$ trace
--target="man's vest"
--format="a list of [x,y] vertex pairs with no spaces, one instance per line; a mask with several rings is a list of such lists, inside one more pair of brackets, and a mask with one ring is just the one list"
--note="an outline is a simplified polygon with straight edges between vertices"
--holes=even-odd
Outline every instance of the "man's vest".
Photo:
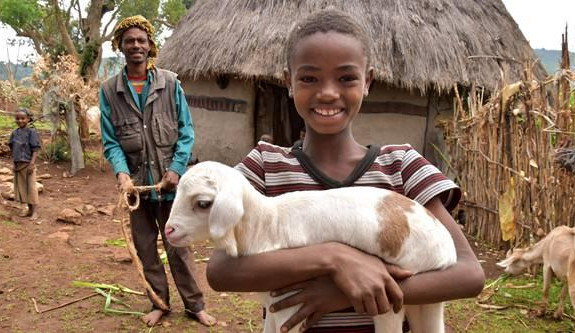
[[[152,79],[149,85],[148,94],[143,111],[139,110],[121,73],[105,81],[102,86],[106,98],[109,103],[111,111],[111,119],[114,129],[115,135],[121,146],[126,158],[131,177],[136,185],[150,185],[159,183],[171,163],[178,137],[178,117],[174,98],[177,75],[170,71],[159,69],[153,69]],[[148,184],[146,171],[149,167],[152,177],[152,184]]]

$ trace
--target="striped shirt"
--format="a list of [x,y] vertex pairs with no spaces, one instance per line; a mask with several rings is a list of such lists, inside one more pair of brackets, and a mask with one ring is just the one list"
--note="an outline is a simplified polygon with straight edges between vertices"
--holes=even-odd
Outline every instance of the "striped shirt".
[[[451,211],[457,204],[461,196],[461,192],[454,182],[446,177],[409,145],[389,145],[382,147],[370,147],[367,154],[348,178],[341,182],[329,178],[316,169],[299,147],[280,147],[262,141],[236,166],[259,192],[270,197],[294,191],[319,190],[351,186],[369,186],[388,189],[406,196],[424,205],[433,198],[439,195],[447,209]],[[339,312],[324,316],[309,332],[373,332],[373,321],[370,316],[357,314],[353,312]]]

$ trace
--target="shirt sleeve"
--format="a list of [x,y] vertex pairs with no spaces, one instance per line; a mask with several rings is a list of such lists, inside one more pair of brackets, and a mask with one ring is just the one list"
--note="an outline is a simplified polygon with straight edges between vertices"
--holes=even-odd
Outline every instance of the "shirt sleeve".
[[171,164],[170,164],[169,169],[175,172],[181,176],[185,173],[187,164],[189,160],[194,141],[194,131],[191,117],[182,87],[176,79],[175,86],[175,101],[178,118],[178,138]]
[[263,165],[263,159],[262,154],[259,145],[251,151],[240,163],[235,166],[235,169],[239,170],[248,180],[256,190],[265,195],[265,173]]
[[40,142],[38,132],[34,129],[32,129],[30,135],[30,140],[29,142],[30,148],[32,152],[40,150]]
[[105,156],[112,166],[115,174],[122,173],[130,174],[125,155],[115,134],[114,128],[111,119],[111,109],[106,97],[102,89],[100,89],[99,97],[101,117],[100,116],[101,135],[102,143]]
[[446,177],[443,173],[422,156],[415,150],[415,149],[411,148],[406,151],[402,161],[401,171],[401,175],[403,183],[404,194],[408,197],[424,205],[439,194],[440,198],[448,211],[453,210],[457,205],[461,197],[461,191],[457,185],[451,180]]

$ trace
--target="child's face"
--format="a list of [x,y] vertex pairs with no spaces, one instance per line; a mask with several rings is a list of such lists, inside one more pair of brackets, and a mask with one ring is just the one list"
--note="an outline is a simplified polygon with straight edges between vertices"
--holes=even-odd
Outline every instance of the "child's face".
[[359,111],[364,94],[367,94],[372,78],[373,69],[367,69],[367,60],[363,50],[361,42],[352,36],[335,32],[317,33],[306,37],[297,42],[290,64],[290,69],[285,71],[286,84],[292,89],[295,106],[299,115],[303,118],[309,129],[320,134],[337,134],[349,128],[354,117]]
[[15,115],[15,121],[17,125],[19,128],[23,128],[26,127],[29,121],[29,118],[27,114],[23,112],[17,112]]

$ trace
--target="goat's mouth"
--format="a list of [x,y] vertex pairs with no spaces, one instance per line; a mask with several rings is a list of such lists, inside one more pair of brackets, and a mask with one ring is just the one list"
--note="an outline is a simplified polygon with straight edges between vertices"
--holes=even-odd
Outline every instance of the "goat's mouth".
[[184,247],[189,245],[189,242],[186,241],[187,236],[185,233],[177,232],[177,230],[172,227],[168,226],[166,226],[165,231],[166,238],[171,245],[177,247]]

